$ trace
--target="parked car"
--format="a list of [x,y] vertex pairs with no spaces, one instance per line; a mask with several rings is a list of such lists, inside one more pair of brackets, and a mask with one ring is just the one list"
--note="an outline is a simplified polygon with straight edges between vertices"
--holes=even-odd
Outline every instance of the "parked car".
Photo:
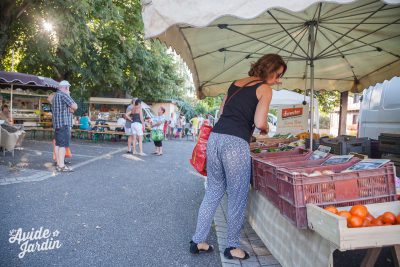
[[359,115],[358,124],[358,137],[368,137],[374,139],[378,139],[378,136],[382,133],[400,133],[400,77],[395,77],[390,80],[382,83],[379,83],[364,90],[362,95]]

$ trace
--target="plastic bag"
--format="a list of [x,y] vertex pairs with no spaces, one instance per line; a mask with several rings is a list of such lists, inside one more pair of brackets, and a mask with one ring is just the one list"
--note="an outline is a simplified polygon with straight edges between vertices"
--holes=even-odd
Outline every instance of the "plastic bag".
[[207,176],[206,163],[207,162],[206,158],[207,152],[206,153],[207,146],[207,142],[211,132],[212,128],[212,127],[207,125],[203,125],[200,129],[200,133],[199,136],[198,141],[192,153],[192,158],[190,159],[190,163],[201,175],[206,176]]
[[164,138],[164,134],[162,130],[158,129],[153,129],[152,132],[151,136],[152,140],[156,142],[158,141],[162,141]]

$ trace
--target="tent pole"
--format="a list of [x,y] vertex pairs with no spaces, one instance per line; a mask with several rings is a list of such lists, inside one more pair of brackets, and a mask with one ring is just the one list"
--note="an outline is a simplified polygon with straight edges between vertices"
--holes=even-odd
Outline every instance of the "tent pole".
[[[13,84],[11,84],[10,99],[10,113],[12,119],[13,109]],[[12,62],[11,71],[14,72],[14,48],[12,48]]]
[[315,22],[311,22],[309,25],[309,29],[310,47],[310,87],[311,91],[310,102],[310,149],[313,150],[313,136],[314,116],[314,57],[315,37],[314,33],[315,27]]

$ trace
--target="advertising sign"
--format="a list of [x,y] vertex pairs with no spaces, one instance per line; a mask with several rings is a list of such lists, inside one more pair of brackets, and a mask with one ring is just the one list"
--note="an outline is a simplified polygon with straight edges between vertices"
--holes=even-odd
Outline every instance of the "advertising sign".
[[278,109],[278,117],[277,128],[276,133],[283,134],[289,134],[287,133],[295,134],[307,131],[308,125],[308,115],[309,105],[294,105],[289,107],[283,107]]

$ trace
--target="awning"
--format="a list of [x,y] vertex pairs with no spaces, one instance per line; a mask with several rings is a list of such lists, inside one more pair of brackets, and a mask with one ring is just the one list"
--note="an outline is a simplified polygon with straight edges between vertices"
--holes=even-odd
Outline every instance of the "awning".
[[56,90],[58,87],[58,82],[50,78],[43,77],[34,75],[21,73],[13,72],[0,71],[0,86],[4,87],[12,85],[16,85],[14,86],[19,87],[34,89],[47,89]]
[[246,76],[252,62],[267,53],[279,53],[288,63],[288,70],[284,77],[281,88],[294,89],[311,89],[311,74],[310,65],[314,66],[314,90],[360,91],[371,85],[400,75],[400,0],[342,0],[328,1],[306,0],[199,0],[147,0],[142,2],[145,38],[156,38],[174,48],[183,58],[191,70],[199,97],[217,95],[225,92],[232,81]]

